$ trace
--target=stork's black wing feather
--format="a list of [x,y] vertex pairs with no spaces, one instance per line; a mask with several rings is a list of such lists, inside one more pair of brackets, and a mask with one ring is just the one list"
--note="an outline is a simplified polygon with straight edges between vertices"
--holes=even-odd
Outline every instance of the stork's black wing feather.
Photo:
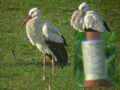
[[67,52],[64,46],[64,43],[59,43],[48,41],[46,41],[46,45],[47,44],[49,49],[53,52],[54,55],[57,59],[57,64],[61,66],[62,67],[68,63],[68,57]]
[[64,41],[64,45],[68,46],[67,45],[66,41],[63,35],[60,36],[62,37]]
[[105,27],[108,32],[111,32],[108,26],[105,22],[106,21],[103,22]]
[[98,32],[98,31],[88,28],[90,29],[86,29],[85,27],[85,31],[88,32]]

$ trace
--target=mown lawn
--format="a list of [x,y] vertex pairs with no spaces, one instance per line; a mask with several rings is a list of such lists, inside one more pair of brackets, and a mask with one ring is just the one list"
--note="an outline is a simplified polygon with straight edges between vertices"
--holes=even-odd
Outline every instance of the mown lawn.
[[[20,26],[24,19],[27,15],[29,10],[30,9],[34,7],[39,7],[41,10],[41,15],[42,13],[41,19],[48,20],[52,22],[58,27],[65,37],[67,41],[68,45],[66,48],[68,52],[69,58],[69,65],[64,68],[65,69],[59,69],[56,65],[55,70],[55,74],[56,80],[50,84],[52,84],[52,90],[80,90],[79,86],[76,85],[74,80],[73,69],[73,55],[74,55],[73,51],[75,47],[73,47],[74,45],[72,41],[74,37],[72,36],[75,32],[71,26],[70,25],[70,20],[72,12],[74,11],[81,2],[85,0],[0,0],[0,90],[48,90],[48,84],[51,79],[51,62],[48,58],[47,69],[47,81],[44,85],[42,82],[42,59],[41,54],[38,49],[30,44],[28,39],[26,35],[25,28],[21,28]],[[105,21],[106,21],[113,32],[119,31],[118,32],[118,39],[119,42],[120,33],[119,34],[120,26],[120,0],[86,0],[90,4],[92,9],[96,10],[100,15],[104,16]],[[116,66],[116,77],[118,77],[119,84],[117,82],[116,87],[120,85],[119,76],[120,78],[120,70],[119,72],[120,64],[119,65],[120,61],[119,62],[120,54],[120,49],[118,49],[118,54],[116,60],[117,65]],[[118,46],[120,43],[118,42]]]

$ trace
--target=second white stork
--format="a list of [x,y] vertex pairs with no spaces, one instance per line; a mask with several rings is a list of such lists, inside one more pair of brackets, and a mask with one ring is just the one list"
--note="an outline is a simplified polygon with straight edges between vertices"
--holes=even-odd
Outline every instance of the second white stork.
[[30,39],[31,44],[37,47],[43,54],[44,55],[43,60],[43,81],[45,81],[45,69],[46,55],[50,56],[52,60],[52,78],[54,81],[54,60],[62,67],[68,63],[68,57],[67,52],[64,46],[66,45],[65,39],[64,39],[63,35],[59,32],[58,27],[57,29],[54,25],[47,21],[40,20],[40,9],[38,8],[31,8],[29,12],[27,18],[25,19],[23,24],[22,25],[26,24],[26,31],[29,41]]
[[71,25],[72,25],[74,29],[78,30],[80,32],[110,32],[110,30],[104,20],[103,17],[98,15],[95,11],[91,10],[88,9],[90,8],[89,5],[85,2],[83,2],[83,4],[82,2],[78,8],[78,10],[74,11],[72,15],[71,21]]

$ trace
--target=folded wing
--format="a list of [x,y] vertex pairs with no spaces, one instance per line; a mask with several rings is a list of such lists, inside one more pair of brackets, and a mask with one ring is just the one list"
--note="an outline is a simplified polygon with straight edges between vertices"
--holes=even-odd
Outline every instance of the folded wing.
[[43,25],[42,32],[42,33],[46,40],[53,42],[60,43],[64,43],[64,39],[62,35],[56,27],[51,24],[46,23]]
[[84,18],[84,28],[87,30],[91,30],[99,32],[107,32],[111,31],[107,29],[109,28],[105,27],[107,26],[104,21],[102,17],[96,14],[96,12],[92,11],[88,11],[85,17]]

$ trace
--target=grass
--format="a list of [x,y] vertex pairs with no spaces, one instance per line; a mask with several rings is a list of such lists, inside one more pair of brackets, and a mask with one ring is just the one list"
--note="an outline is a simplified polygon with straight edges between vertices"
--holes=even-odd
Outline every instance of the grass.
[[[72,41],[73,39],[74,30],[69,24],[71,16],[72,13],[83,0],[31,0],[0,0],[0,90],[5,90],[3,89],[10,90],[47,90],[48,88],[48,83],[50,79],[51,81],[51,64],[50,66],[51,61],[49,60],[48,59],[47,72],[47,80],[46,84],[42,84],[42,59],[41,54],[38,49],[30,44],[28,39],[26,35],[25,28],[21,28],[20,26],[24,19],[27,15],[30,8],[37,7],[41,8],[41,15],[42,13],[41,19],[43,19],[48,20],[52,22],[58,27],[65,37],[67,41],[68,45],[66,48],[68,52],[69,58],[69,62],[70,64],[63,69],[62,70],[57,67],[55,67],[55,72],[56,72],[55,76],[56,78],[55,82],[52,83],[52,89],[55,90],[71,90],[76,89],[80,90],[79,86],[76,85],[74,80],[73,71],[73,55],[74,45]],[[88,0],[88,2],[91,6],[91,8],[97,11],[100,15],[104,16],[105,21],[107,22],[112,31],[118,32],[117,36],[119,37],[120,36],[119,30],[120,26],[120,14],[119,10],[120,6],[120,1],[118,0],[113,1],[107,0]],[[120,69],[120,64],[116,65],[116,72],[119,73],[115,76],[120,77],[119,67]],[[116,58],[116,63],[120,63],[120,62]],[[119,86],[120,82],[118,78],[119,83],[116,84],[116,86]],[[120,55],[118,52],[118,59]],[[120,45],[120,44],[118,41],[118,45]],[[117,51],[120,52],[120,49]],[[119,42],[119,38],[118,39]]]

